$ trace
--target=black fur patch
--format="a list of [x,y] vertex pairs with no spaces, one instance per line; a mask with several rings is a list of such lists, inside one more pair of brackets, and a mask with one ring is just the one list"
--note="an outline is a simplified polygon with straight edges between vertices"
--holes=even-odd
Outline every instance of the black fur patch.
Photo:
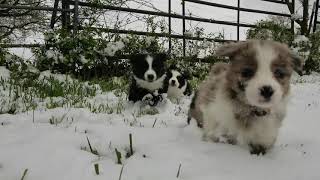
[[165,74],[165,66],[164,62],[166,61],[166,54],[139,54],[137,55],[132,55],[130,58],[130,62],[132,67],[132,71],[134,75],[140,79],[147,80],[144,76],[145,72],[147,71],[149,67],[148,63],[146,59],[149,55],[150,56],[153,58],[152,68],[156,73],[157,78],[156,79],[160,78],[161,76]]
[[165,86],[167,89],[170,85],[170,82],[169,82],[172,77],[173,77],[172,70],[178,71],[181,74],[176,77],[178,81],[179,85],[178,88],[181,89],[187,82],[187,85],[186,90],[182,93],[185,95],[190,96],[192,94],[192,90],[191,86],[188,81],[191,78],[188,72],[183,72],[178,68],[176,66],[172,65],[169,69],[166,74],[167,75],[165,81]]
[[[156,73],[156,80],[161,77],[165,74],[165,68],[166,54],[139,54],[137,55],[133,55],[130,57],[130,61],[132,68],[133,75],[142,80],[146,80],[147,81],[144,76],[145,72],[149,69],[149,65],[146,59],[149,56],[153,57],[152,68]],[[138,85],[136,80],[133,78],[129,89],[129,93],[128,97],[129,101],[137,102],[138,101],[142,100],[143,97],[148,94],[152,94],[153,98],[152,103],[156,104],[160,101],[161,101],[162,97],[160,94],[161,98],[157,95],[154,94],[154,92],[150,92],[150,90],[143,88]],[[158,91],[159,94],[163,93],[167,90],[163,90],[164,86],[164,84]]]
[[241,91],[245,91],[245,86],[243,82],[239,81],[238,83],[238,87]]
[[265,146],[256,144],[252,144],[250,143],[249,145],[250,149],[250,153],[253,154],[258,155],[262,154],[260,155],[265,155],[267,150],[267,148]]

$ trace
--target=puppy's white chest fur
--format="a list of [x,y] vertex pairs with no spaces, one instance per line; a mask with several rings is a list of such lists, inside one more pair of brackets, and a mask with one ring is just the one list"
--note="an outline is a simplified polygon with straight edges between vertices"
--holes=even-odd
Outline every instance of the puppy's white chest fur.
[[187,87],[187,83],[185,83],[185,85],[180,88],[177,87],[179,86],[170,86],[168,87],[167,96],[170,99],[178,99],[182,97],[183,95],[184,97],[184,92],[185,92]]
[[156,81],[150,82],[137,78],[139,77],[134,76],[134,78],[136,81],[138,86],[142,88],[148,89],[151,93],[152,92],[156,90],[161,89],[163,87],[163,83],[166,76],[167,75],[164,75],[162,76],[158,79]]
[[216,93],[215,99],[206,106],[204,106],[200,107],[203,113],[205,137],[203,138],[208,138],[215,141],[218,139],[215,139],[224,135],[231,135],[236,136],[237,132],[236,133],[235,118],[233,112],[233,110],[232,103],[225,98],[221,88],[219,88]]

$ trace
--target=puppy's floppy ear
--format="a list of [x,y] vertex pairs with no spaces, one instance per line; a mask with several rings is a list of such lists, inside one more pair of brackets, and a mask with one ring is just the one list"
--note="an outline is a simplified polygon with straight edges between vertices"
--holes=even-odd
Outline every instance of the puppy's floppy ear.
[[155,54],[154,56],[159,59],[163,61],[164,62],[168,59],[168,55],[165,53],[157,53],[159,54]]
[[131,64],[132,64],[138,60],[140,60],[144,58],[146,56],[143,54],[132,54],[129,56],[129,60]]
[[242,42],[230,43],[223,45],[217,49],[216,54],[218,56],[226,56],[231,57],[235,55],[237,53],[242,49],[247,49],[249,44],[249,43],[247,40],[246,42]]
[[176,69],[177,69],[177,68],[176,64],[172,64],[169,66],[169,70]]
[[304,59],[302,57],[295,53],[291,51],[290,52],[289,54],[292,61],[293,68],[301,77],[303,74],[303,69]]
[[184,77],[189,80],[189,79],[193,78],[191,76],[191,73],[188,71],[184,71],[183,74]]

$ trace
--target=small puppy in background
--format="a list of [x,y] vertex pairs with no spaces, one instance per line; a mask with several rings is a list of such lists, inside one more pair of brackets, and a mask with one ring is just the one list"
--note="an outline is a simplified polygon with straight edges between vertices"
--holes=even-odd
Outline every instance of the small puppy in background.
[[303,60],[290,51],[287,45],[272,41],[248,40],[250,41],[227,44],[217,50],[217,56],[228,56],[231,64],[219,63],[213,66],[211,71],[205,82],[201,84],[192,101],[190,108],[188,122],[192,116],[197,122],[198,126],[203,128],[204,136],[204,140],[211,140],[215,142],[224,142],[234,144],[241,144],[248,145],[250,150],[251,154],[265,154],[274,144],[278,134],[278,130],[286,114],[286,109],[290,87],[290,78],[293,71],[302,72]]
[[183,96],[190,96],[192,92],[191,86],[190,85],[188,81],[190,78],[190,76],[188,72],[183,72],[176,67],[177,66],[172,65],[167,72],[167,76],[165,81],[167,89],[167,96],[170,100],[171,101],[175,103],[179,101]]
[[130,62],[132,66],[133,77],[132,78],[132,82],[129,89],[129,93],[128,97],[129,101],[137,102],[138,101],[146,101],[149,105],[153,106],[157,105],[158,102],[162,100],[161,93],[164,93],[164,81],[166,77],[165,62],[167,58],[166,54],[144,54],[132,55],[130,58]]

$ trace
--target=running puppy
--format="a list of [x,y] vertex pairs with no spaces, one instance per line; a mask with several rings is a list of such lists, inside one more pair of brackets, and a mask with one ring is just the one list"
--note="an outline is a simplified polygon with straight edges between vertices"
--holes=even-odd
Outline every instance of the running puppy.
[[172,102],[177,101],[184,96],[190,96],[192,92],[191,86],[190,85],[188,81],[190,79],[190,75],[186,72],[182,73],[183,72],[174,66],[171,66],[168,71],[167,74],[167,76],[165,82],[168,90],[167,91],[167,96]]
[[164,83],[165,77],[166,79],[165,68],[166,54],[140,54],[138,55],[132,55],[130,58],[130,62],[132,66],[132,70],[133,74],[132,78],[132,82],[130,86],[128,100],[134,102],[141,101],[146,101],[152,106],[157,105],[158,102],[162,100],[161,92],[163,94]]
[[217,55],[222,56],[228,56],[231,64],[221,63],[214,65],[206,81],[201,84],[191,104],[189,114],[189,120],[192,116],[196,120],[199,127],[203,127],[204,134],[203,136],[205,140],[211,140],[215,142],[225,142],[233,144],[244,144],[249,146],[251,154],[265,154],[274,144],[278,134],[278,130],[286,114],[286,109],[290,87],[290,78],[294,69],[301,74],[303,62],[301,58],[293,54],[285,44],[271,41],[249,40],[250,41],[228,44],[217,50]]

